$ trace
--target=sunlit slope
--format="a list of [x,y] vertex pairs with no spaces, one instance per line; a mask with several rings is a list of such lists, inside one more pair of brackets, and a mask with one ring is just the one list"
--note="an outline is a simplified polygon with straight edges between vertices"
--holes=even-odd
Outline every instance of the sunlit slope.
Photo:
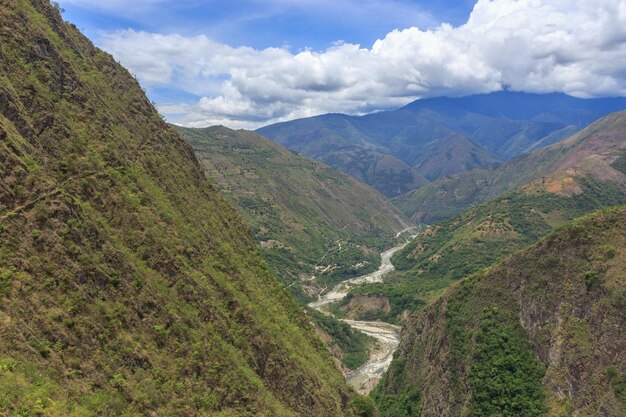
[[295,153],[252,132],[230,130],[223,126],[203,129],[176,128],[192,146],[207,174],[239,209],[245,220],[252,225],[252,234],[261,246],[263,253],[291,290],[305,298],[315,297],[322,288],[347,277],[359,275],[376,269],[380,261],[379,252],[392,244],[397,233],[408,226],[408,222],[387,199],[370,187],[325,165]]
[[2,1],[0,18],[0,415],[92,416],[159,415],[333,416],[350,414],[350,392],[301,309],[266,266],[235,209],[216,193],[205,177],[189,146],[161,119],[131,75],[106,54],[97,49],[44,0]]

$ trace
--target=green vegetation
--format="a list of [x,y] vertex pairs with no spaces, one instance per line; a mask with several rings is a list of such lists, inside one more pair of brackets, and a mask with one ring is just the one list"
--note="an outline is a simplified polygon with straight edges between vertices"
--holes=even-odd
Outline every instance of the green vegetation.
[[330,287],[341,280],[374,271],[380,263],[380,251],[390,245],[405,220],[386,198],[369,187],[329,167],[288,150],[251,132],[235,131],[222,127],[203,129],[176,128],[191,145],[207,173],[239,209],[242,216],[252,227],[252,234],[262,247],[261,253],[289,288],[291,292],[303,301],[311,301],[323,287]]
[[[619,330],[626,319],[626,278],[624,274],[626,247],[626,207],[596,212],[558,228],[537,243],[456,284],[436,301],[408,320],[403,329],[403,339],[390,368],[373,395],[383,416],[397,415],[390,406],[397,404],[403,393],[418,392],[420,411],[413,415],[464,416],[490,416],[595,415],[600,408],[609,416],[624,416],[624,369],[626,361]],[[558,360],[550,353],[559,350]]]
[[[469,377],[472,393],[470,409],[470,416],[479,417],[496,415],[506,417],[531,417],[545,415],[544,395],[541,383],[545,370],[543,364],[539,362],[531,350],[524,334],[518,323],[508,324],[496,307],[486,311],[476,338],[476,345]],[[452,320],[448,315],[448,320]]]
[[0,10],[0,368],[0,416],[169,416],[192,415],[242,416],[351,416],[352,394],[301,307],[271,273],[235,209],[216,193],[193,156],[191,148],[164,122],[146,98],[137,82],[107,54],[93,47],[74,27],[65,23],[47,0],[17,0],[4,3]]
[[[400,317],[407,311],[416,311],[422,308],[426,303],[418,292],[412,291],[408,291],[405,286],[395,285],[373,284],[364,284],[356,287],[339,303],[330,304],[330,309],[334,316],[341,318],[347,317],[349,313],[358,320],[375,321],[386,321],[392,323],[401,322]],[[351,302],[356,296],[364,295],[372,297],[383,297],[390,300],[390,307],[389,311],[377,309],[364,311],[353,310],[349,308]]]
[[399,393],[392,393],[386,392],[385,388],[389,385],[389,375],[403,372],[405,364],[402,360],[394,360],[391,365],[393,368],[388,371],[383,377],[371,395],[375,402],[379,410],[381,416],[390,417],[416,417],[421,415],[421,410],[420,395],[418,387],[408,385],[403,387]]
[[626,149],[622,149],[617,159],[613,162],[612,167],[618,170],[624,174],[626,174]]
[[405,311],[412,312],[417,311],[455,282],[493,264],[497,260],[529,245],[565,222],[593,210],[626,203],[626,194],[617,186],[611,183],[602,183],[590,177],[577,178],[582,193],[569,196],[561,196],[541,190],[524,190],[508,193],[499,198],[479,205],[466,211],[455,218],[427,229],[404,249],[393,256],[392,260],[398,271],[386,277],[385,283],[364,285],[353,289],[348,297],[333,309],[338,313],[350,302],[350,295],[373,295],[387,297],[391,306],[391,312],[378,312],[376,319],[400,321]]
[[374,338],[354,329],[347,324],[320,312],[310,309],[308,311],[317,326],[326,334],[331,337],[333,341],[342,352],[341,361],[348,369],[355,369],[364,364],[369,357],[371,347],[375,340]]
[[374,402],[370,397],[364,396],[358,396],[353,401],[353,408],[354,406],[356,416],[361,417],[379,417],[379,413]]
[[610,381],[616,398],[620,402],[624,409],[626,409],[626,376],[624,373],[620,374],[620,372],[614,367],[609,367],[606,372],[608,377]]

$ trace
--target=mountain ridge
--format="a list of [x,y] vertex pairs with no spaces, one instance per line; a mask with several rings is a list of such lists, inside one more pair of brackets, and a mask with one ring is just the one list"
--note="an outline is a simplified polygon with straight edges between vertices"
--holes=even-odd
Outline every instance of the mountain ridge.
[[[619,171],[611,167],[611,163],[616,159],[625,145],[616,143],[622,140],[625,127],[626,112],[620,111],[609,115],[595,122],[588,127],[564,140],[521,156],[505,163],[492,170],[473,170],[448,178],[444,178],[415,191],[397,197],[395,202],[402,211],[414,220],[430,223],[452,217],[471,205],[493,198],[502,193],[537,181],[544,182],[543,177],[554,175],[565,177],[575,176],[576,172],[580,174],[596,174],[599,179],[615,182],[621,182]],[[567,176],[566,170],[573,170]]]
[[309,302],[326,286],[332,286],[339,279],[374,271],[378,265],[380,252],[393,242],[396,234],[410,225],[397,209],[374,189],[317,161],[309,159],[251,132],[216,126],[202,129],[176,128],[192,146],[207,174],[238,208],[241,214],[252,227],[254,236],[270,264],[294,293]]
[[[580,99],[562,94],[534,94],[505,91],[495,93],[453,98],[440,98],[419,100],[395,111],[388,111],[361,116],[351,116],[339,114],[329,114],[275,124],[258,129],[258,133],[315,159],[327,156],[341,147],[351,146],[353,153],[360,153],[360,159],[377,160],[372,154],[389,154],[399,159],[412,168],[427,162],[423,159],[425,148],[435,142],[456,134],[463,134],[475,144],[499,159],[507,160],[540,146],[547,146],[560,140],[611,112],[626,108],[626,98],[598,99]],[[388,196],[394,196],[407,187],[407,178],[385,177],[383,185],[374,183],[369,179],[360,178]],[[337,169],[349,174],[350,164],[340,158],[326,162]],[[490,162],[482,167],[491,167]]]
[[63,416],[210,415],[351,416],[353,395],[303,311],[267,267],[235,209],[223,199],[205,177],[190,147],[166,125],[144,94],[138,82],[109,55],[96,48],[46,0],[18,0],[1,3],[0,14],[0,342],[0,414]]
[[588,215],[557,230],[536,244],[509,257],[453,286],[439,299],[411,318],[404,327],[401,345],[390,368],[375,394],[382,416],[409,415],[433,416],[486,415],[495,413],[506,416],[575,415],[602,415],[618,417],[626,411],[626,399],[620,384],[626,373],[626,351],[622,334],[626,308],[623,255],[626,248],[626,209],[622,207]]

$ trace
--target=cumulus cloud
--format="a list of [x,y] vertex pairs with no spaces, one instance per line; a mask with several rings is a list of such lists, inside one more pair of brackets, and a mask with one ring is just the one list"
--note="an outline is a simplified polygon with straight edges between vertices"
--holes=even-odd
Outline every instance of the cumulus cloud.
[[232,47],[201,36],[166,35],[128,30],[106,35],[101,44],[149,86],[169,86],[203,97],[198,102],[189,104],[161,103],[160,109],[174,121],[191,126],[203,126],[219,123],[235,127],[253,128],[273,122],[337,111],[356,114],[403,105],[417,98],[444,95],[454,96],[499,90],[505,87],[518,91],[539,92],[563,92],[581,97],[600,96],[626,96],[626,0],[478,0],[466,24],[456,27],[446,24],[427,30],[414,27],[391,32],[368,48],[352,44],[338,43],[323,51],[306,50],[294,53],[285,48],[270,48],[259,50],[247,47]]

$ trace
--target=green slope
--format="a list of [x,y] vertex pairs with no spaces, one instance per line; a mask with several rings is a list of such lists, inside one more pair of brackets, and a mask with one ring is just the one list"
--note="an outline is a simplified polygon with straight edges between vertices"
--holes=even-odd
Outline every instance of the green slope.
[[[354,318],[372,318],[396,321],[402,321],[409,312],[416,311],[438,296],[450,285],[460,279],[491,265],[495,261],[533,243],[556,227],[581,215],[597,209],[626,203],[626,194],[623,188],[610,183],[598,182],[588,176],[577,180],[584,193],[565,197],[542,191],[525,192],[521,191],[508,193],[499,198],[479,205],[466,211],[455,218],[435,225],[427,230],[391,259],[398,271],[386,277],[384,284],[371,284],[355,288],[348,297],[334,308],[341,314],[348,314]],[[391,308],[387,311],[370,311],[364,315],[354,308],[347,308],[353,298],[365,296],[388,299]]]
[[266,266],[235,209],[220,197],[206,179],[189,146],[161,120],[134,79],[108,55],[97,49],[43,0],[4,0],[0,12],[0,414],[19,416],[179,416],[183,415],[324,416],[349,415],[351,393],[304,313]]
[[465,280],[407,322],[402,332],[402,341],[389,370],[374,394],[383,416],[541,416],[597,416],[618,417],[626,414],[624,383],[626,375],[626,340],[623,335],[626,318],[626,207],[593,214],[561,228],[535,245]]
[[253,236],[262,246],[261,252],[291,290],[304,301],[311,301],[323,288],[347,277],[359,275],[375,270],[380,262],[379,252],[391,245],[397,232],[405,228],[408,222],[389,201],[373,189],[329,167],[288,150],[251,132],[230,130],[223,126],[203,129],[176,128],[183,137],[190,143],[206,172],[239,209],[245,220],[252,225]]

